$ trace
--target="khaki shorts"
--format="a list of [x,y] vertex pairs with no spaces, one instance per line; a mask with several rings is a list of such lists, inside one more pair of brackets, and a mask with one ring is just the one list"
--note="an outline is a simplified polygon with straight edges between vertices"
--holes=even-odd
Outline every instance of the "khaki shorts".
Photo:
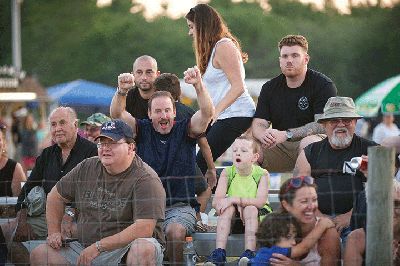
[[[263,149],[263,160],[262,167],[270,172],[282,173],[287,172],[292,172],[295,166],[296,161],[299,154],[300,141],[285,141],[285,142],[278,144],[274,147],[270,149]],[[327,136],[323,134],[316,134],[321,140]]]

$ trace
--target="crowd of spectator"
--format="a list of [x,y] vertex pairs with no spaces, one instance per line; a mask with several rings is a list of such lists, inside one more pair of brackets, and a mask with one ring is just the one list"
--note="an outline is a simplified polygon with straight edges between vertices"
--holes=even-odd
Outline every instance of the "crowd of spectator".
[[[186,19],[196,58],[196,65],[184,71],[184,81],[192,85],[196,93],[199,110],[195,111],[180,101],[181,93],[178,76],[159,72],[156,59],[148,55],[139,56],[134,62],[131,73],[121,73],[117,79],[117,88],[110,107],[110,115],[95,112],[79,123],[75,110],[70,107],[58,107],[50,112],[48,131],[43,120],[37,122],[32,113],[25,113],[23,119],[14,116],[11,124],[0,123],[0,196],[17,197],[16,218],[0,225],[0,264],[6,262],[11,241],[29,248],[31,265],[58,264],[101,265],[161,265],[165,260],[174,265],[183,264],[183,246],[187,235],[208,230],[201,218],[215,188],[215,194],[212,205],[218,216],[215,246],[205,265],[222,265],[226,263],[226,247],[229,233],[244,233],[245,248],[238,261],[239,265],[340,265],[361,265],[365,260],[367,205],[365,192],[368,176],[368,147],[379,145],[400,149],[400,131],[394,123],[393,114],[383,114],[381,123],[373,130],[373,141],[357,134],[357,121],[363,118],[357,114],[352,98],[337,96],[337,88],[329,77],[309,67],[308,40],[302,35],[287,35],[278,42],[280,74],[263,85],[256,106],[246,89],[244,64],[248,57],[217,11],[207,4],[198,4],[187,13]],[[281,185],[279,192],[281,210],[272,210],[268,201],[269,185],[269,172],[288,172],[293,175]],[[394,178],[393,257],[398,262],[400,234],[398,208],[400,198],[399,183]],[[232,165],[225,168],[217,179],[215,160],[230,147],[232,151]],[[11,159],[7,147],[13,144],[16,156]],[[360,165],[355,166],[351,163],[355,156]],[[196,144],[201,149],[196,154]]]

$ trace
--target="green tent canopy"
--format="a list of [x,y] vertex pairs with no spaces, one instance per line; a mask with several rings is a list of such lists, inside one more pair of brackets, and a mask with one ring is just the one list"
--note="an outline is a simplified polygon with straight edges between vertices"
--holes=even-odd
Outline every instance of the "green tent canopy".
[[382,113],[387,113],[400,114],[400,75],[396,76],[388,79],[376,85],[364,93],[359,97],[355,101],[357,113],[365,117],[374,117],[378,115],[380,109]]

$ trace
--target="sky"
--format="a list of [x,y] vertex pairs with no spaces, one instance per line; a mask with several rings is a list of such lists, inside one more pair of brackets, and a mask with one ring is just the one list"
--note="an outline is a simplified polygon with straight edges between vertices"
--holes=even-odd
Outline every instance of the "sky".
[[[177,19],[185,15],[191,7],[195,6],[198,3],[206,3],[210,0],[132,0],[132,7],[130,12],[135,13],[142,11],[145,17],[150,20],[156,17],[156,16],[164,14],[164,11],[171,18]],[[378,0],[334,0],[336,7],[343,13],[349,13],[349,2],[356,4],[363,4],[368,3],[373,5],[377,4]],[[259,2],[261,7],[267,10],[269,9],[268,0],[232,0],[232,2],[240,2],[244,1],[251,2]],[[323,8],[325,0],[298,0],[305,3],[313,3],[316,8]],[[97,0],[97,5],[100,7],[107,6],[111,4],[113,0]],[[400,0],[380,0],[383,6],[391,6],[394,2],[399,2]],[[168,7],[166,11],[163,10],[162,6],[167,4]]]

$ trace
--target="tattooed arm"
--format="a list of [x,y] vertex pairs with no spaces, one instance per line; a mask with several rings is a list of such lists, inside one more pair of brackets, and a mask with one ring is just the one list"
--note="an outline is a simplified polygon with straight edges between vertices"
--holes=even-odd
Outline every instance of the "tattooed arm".
[[317,122],[316,121],[323,115],[321,114],[317,114],[313,117],[315,117],[315,121],[307,124],[303,126],[296,128],[289,129],[293,134],[292,140],[295,141],[301,140],[303,138],[311,135],[320,134],[324,134],[325,130],[323,126]]

